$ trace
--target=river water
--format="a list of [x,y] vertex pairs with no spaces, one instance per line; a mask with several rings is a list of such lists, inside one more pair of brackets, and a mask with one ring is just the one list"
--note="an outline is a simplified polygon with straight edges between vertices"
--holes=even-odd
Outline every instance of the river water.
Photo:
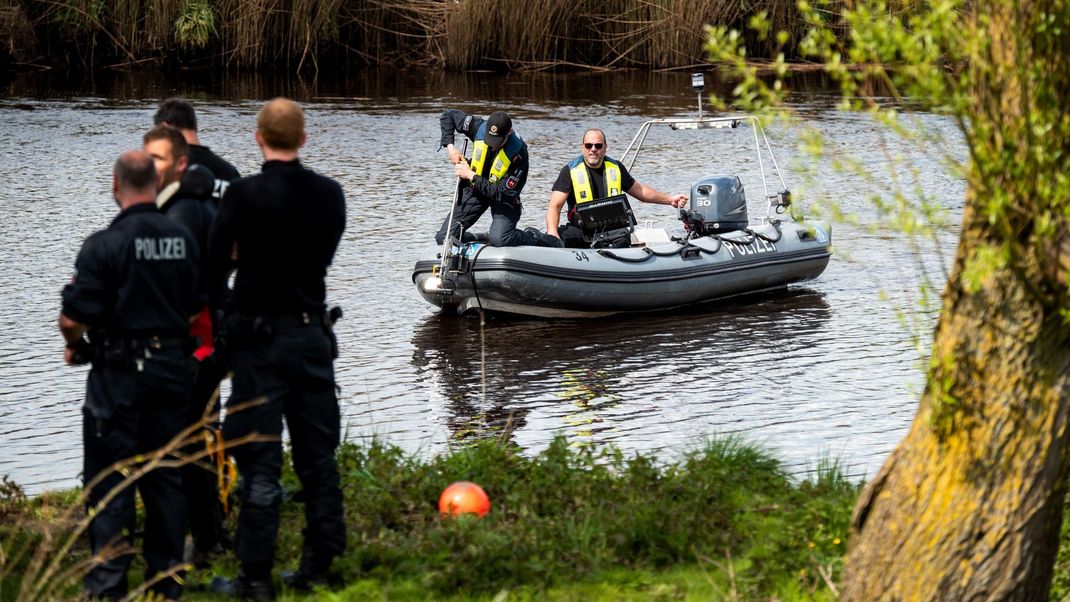
[[[254,76],[174,78],[114,74],[62,84],[41,76],[18,76],[0,89],[0,276],[0,475],[8,475],[31,491],[75,485],[81,469],[80,410],[87,369],[64,366],[56,323],[61,288],[70,277],[76,252],[85,236],[106,226],[117,211],[109,195],[111,163],[121,151],[138,146],[159,99],[176,94],[195,98],[203,141],[247,175],[260,169],[253,137],[256,112],[264,100],[283,93],[301,99],[307,110],[308,143],[302,153],[305,164],[340,181],[347,194],[348,225],[328,280],[330,301],[344,307],[337,369],[346,438],[359,441],[374,436],[419,454],[435,454],[480,437],[506,437],[534,454],[558,434],[578,445],[611,445],[669,460],[713,437],[734,433],[770,448],[797,475],[813,468],[823,456],[842,460],[854,477],[872,476],[911,423],[924,377],[916,333],[927,343],[934,315],[924,311],[914,328],[923,265],[929,266],[940,289],[940,265],[954,252],[955,232],[942,236],[938,245],[912,249],[901,235],[875,228],[870,193],[890,191],[912,168],[918,189],[957,220],[965,184],[940,170],[930,150],[918,153],[883,135],[870,118],[835,111],[835,96],[818,85],[802,85],[790,103],[804,127],[816,127],[826,135],[826,147],[860,159],[864,172],[848,176],[795,152],[798,130],[769,131],[790,188],[799,193],[807,173],[817,174],[807,191],[827,194],[860,220],[834,226],[835,255],[820,280],[783,293],[672,312],[587,320],[481,319],[443,316],[422,300],[409,279],[415,260],[449,209],[453,179],[444,152],[437,152],[439,112],[449,106],[484,115],[499,107],[512,113],[516,129],[529,143],[532,164],[521,225],[542,227],[545,205],[559,168],[578,152],[579,137],[588,125],[606,130],[610,156],[620,153],[645,119],[695,113],[696,99],[686,74],[517,75],[508,77],[393,71],[351,74],[326,82],[272,82]],[[698,176],[725,172],[745,175],[752,219],[765,213],[748,131],[654,134],[633,170],[638,180],[663,190],[683,193]],[[917,112],[910,118],[949,140],[951,154],[963,154],[951,121]],[[677,229],[671,210],[634,203],[638,219]]]

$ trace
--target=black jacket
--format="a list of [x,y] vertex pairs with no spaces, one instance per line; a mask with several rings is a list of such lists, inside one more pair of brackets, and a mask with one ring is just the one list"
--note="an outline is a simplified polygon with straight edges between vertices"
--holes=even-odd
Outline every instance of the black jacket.
[[[264,163],[260,174],[236,180],[226,191],[209,237],[209,291],[213,308],[222,305],[229,268],[237,267],[233,294],[226,304],[229,308],[250,316],[271,316],[294,315],[304,312],[322,312],[325,308],[325,278],[327,267],[331,264],[345,225],[345,199],[340,185],[333,180],[305,168],[296,160],[291,162],[269,161]],[[236,245],[238,259],[232,263],[231,255]]]
[[[499,202],[503,202],[518,206],[521,202],[520,195],[526,181],[529,169],[529,159],[527,145],[522,142],[519,151],[510,157],[510,167],[505,176],[493,183],[485,177],[490,170],[493,163],[493,157],[488,157],[484,164],[483,172],[475,176],[464,194],[476,196],[483,205],[487,206]],[[477,138],[477,132],[485,120],[479,117],[470,115],[455,109],[447,109],[440,117],[441,136],[440,141],[441,147],[453,143],[455,132],[460,132],[474,142]]]
[[102,330],[113,336],[164,336],[184,337],[188,334],[190,316],[195,315],[205,302],[200,276],[200,259],[196,243],[189,231],[159,213],[153,205],[147,203],[132,206],[119,214],[107,229],[95,233],[85,240],[77,258],[75,275],[62,293],[62,311],[67,317],[87,325],[91,332]]
[[217,209],[212,197],[215,181],[212,173],[198,165],[192,165],[186,172],[176,189],[165,188],[157,199],[157,205],[160,211],[169,218],[188,229],[197,242],[199,253],[205,265],[208,257],[207,248],[209,234],[217,214]]

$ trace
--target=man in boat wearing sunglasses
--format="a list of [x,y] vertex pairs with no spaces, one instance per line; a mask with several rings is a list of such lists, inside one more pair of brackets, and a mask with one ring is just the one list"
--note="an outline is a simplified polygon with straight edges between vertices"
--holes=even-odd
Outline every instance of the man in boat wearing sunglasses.
[[[600,128],[590,128],[583,134],[580,155],[563,167],[553,187],[546,216],[546,230],[547,234],[561,239],[566,247],[577,248],[590,248],[590,243],[585,240],[576,213],[576,204],[589,202],[620,194],[624,192],[643,202],[668,205],[679,208],[688,206],[688,198],[686,194],[669,195],[635,180],[621,163],[606,156],[607,146],[605,134]],[[567,201],[568,206],[567,223],[559,227],[561,212]],[[629,242],[626,238],[619,242],[620,246],[626,246]]]

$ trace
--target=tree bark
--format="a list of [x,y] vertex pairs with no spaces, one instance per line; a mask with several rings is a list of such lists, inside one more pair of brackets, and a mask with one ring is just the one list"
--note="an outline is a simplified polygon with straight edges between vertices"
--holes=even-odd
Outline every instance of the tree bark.
[[850,546],[842,580],[841,599],[852,601],[901,600],[1044,600],[1048,598],[1066,488],[1068,450],[1068,403],[1070,365],[1065,326],[1059,313],[1045,308],[1010,269],[997,269],[974,291],[964,290],[960,276],[969,254],[990,242],[990,225],[967,206],[964,227],[937,329],[928,383],[911,429],[861,496],[854,513]]
[[1070,97],[1070,6],[1062,0],[1019,2],[983,0],[962,7],[953,36],[941,39],[963,57],[961,74],[948,75],[964,103],[955,105],[970,150],[967,195],[960,242],[945,291],[926,384],[912,428],[857,501],[841,587],[842,600],[1031,601],[1048,599],[1067,487],[1070,404],[1070,305],[1066,289],[1070,260],[1070,118],[1067,113]]

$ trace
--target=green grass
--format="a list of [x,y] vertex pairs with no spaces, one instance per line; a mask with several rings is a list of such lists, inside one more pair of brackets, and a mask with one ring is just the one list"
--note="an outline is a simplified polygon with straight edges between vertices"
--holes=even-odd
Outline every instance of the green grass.
[[[363,580],[353,584],[340,591],[319,593],[307,599],[336,600],[390,600],[399,602],[427,600],[489,602],[509,601],[516,602],[556,601],[563,602],[603,602],[691,601],[732,600],[734,591],[721,566],[683,565],[658,571],[618,569],[590,575],[570,583],[546,588],[527,586],[516,588],[504,588],[494,593],[447,595],[443,596],[431,593],[414,581],[384,583],[376,580]],[[827,590],[812,592],[791,584],[775,593],[774,598],[786,602],[791,600],[822,601],[835,599]],[[736,599],[744,599],[739,593],[735,592]]]
[[[845,550],[844,540],[858,485],[848,482],[839,463],[821,460],[807,481],[791,480],[772,456],[737,439],[716,440],[668,465],[647,456],[627,456],[615,450],[576,449],[559,438],[545,451],[532,457],[508,446],[486,441],[430,460],[416,457],[379,442],[343,445],[338,454],[346,499],[348,550],[335,564],[341,586],[303,597],[280,589],[280,599],[436,601],[463,601],[834,600],[825,579],[837,580]],[[58,518],[77,500],[76,491],[51,492],[28,500],[13,483],[0,480],[0,600],[14,600],[30,554],[47,530],[55,540],[65,532]],[[437,509],[438,494],[448,483],[459,480],[477,481],[488,491],[494,507],[486,517],[440,518]],[[284,504],[276,567],[293,568],[298,560],[303,519],[300,505],[288,499]],[[189,574],[186,600],[217,600],[200,589],[215,575],[235,575],[238,563],[228,554],[209,569]],[[1062,545],[1055,569],[1051,599],[1070,599],[1070,546]],[[83,542],[66,561],[68,567],[88,556]],[[283,480],[290,493],[297,490],[295,477],[288,471]],[[77,578],[62,591],[74,598],[80,589]],[[1064,520],[1061,541],[1070,544],[1070,519]],[[138,559],[130,573],[134,585],[144,568]]]
[[[428,460],[413,456],[386,444],[342,445],[338,457],[346,503],[348,550],[333,566],[344,585],[321,599],[460,600],[557,600],[818,599],[831,594],[820,573],[837,578],[852,504],[858,492],[833,462],[819,466],[812,480],[799,483],[788,477],[779,462],[762,450],[734,439],[715,440],[668,465],[644,455],[626,456],[615,449],[575,449],[559,438],[540,454],[531,457],[512,447],[488,441]],[[436,505],[440,491],[457,479],[481,483],[494,504],[486,517],[440,518]],[[300,554],[301,505],[285,501],[276,567],[293,568]],[[210,569],[189,574],[188,600],[213,599],[199,590],[214,574],[234,575],[238,565],[228,556]],[[23,531],[39,529],[42,521],[30,521],[38,500],[20,501]],[[7,566],[0,599],[13,599],[18,572]],[[292,472],[284,473],[284,486],[292,492],[299,488]],[[130,575],[133,582],[143,570],[136,564]],[[85,555],[84,545],[71,561]]]

